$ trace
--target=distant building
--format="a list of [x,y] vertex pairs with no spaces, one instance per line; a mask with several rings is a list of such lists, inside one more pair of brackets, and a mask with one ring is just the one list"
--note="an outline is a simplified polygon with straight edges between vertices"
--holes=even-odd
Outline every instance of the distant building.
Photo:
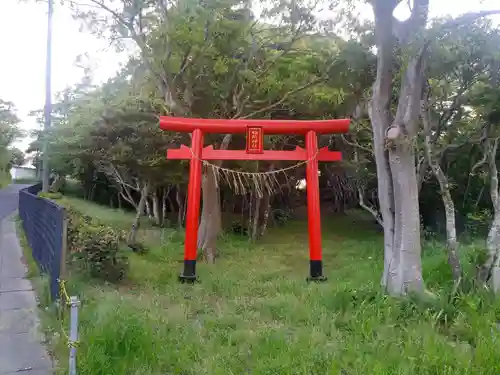
[[36,180],[37,178],[37,172],[35,167],[29,166],[15,166],[11,168],[10,172],[12,180]]

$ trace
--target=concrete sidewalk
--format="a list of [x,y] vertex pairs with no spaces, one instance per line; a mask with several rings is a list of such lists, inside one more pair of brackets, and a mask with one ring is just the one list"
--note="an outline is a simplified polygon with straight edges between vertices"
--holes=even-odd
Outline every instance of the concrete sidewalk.
[[22,260],[23,254],[17,237],[15,224],[12,217],[0,221],[0,375],[24,374],[29,375],[48,375],[53,374],[51,361],[41,341],[42,337],[39,332],[39,325],[37,315],[37,305],[30,281],[25,278],[27,269]]

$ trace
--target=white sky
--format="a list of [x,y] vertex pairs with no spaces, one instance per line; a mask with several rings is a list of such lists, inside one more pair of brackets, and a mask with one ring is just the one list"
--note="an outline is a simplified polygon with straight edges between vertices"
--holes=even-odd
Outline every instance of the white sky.
[[[18,0],[0,0],[0,31],[2,52],[0,62],[0,98],[14,102],[23,121],[22,127],[28,130],[38,127],[33,119],[28,116],[29,111],[43,108],[45,97],[45,59],[46,37],[46,14],[47,4],[23,3]],[[52,86],[54,94],[75,83],[79,82],[83,75],[83,70],[74,64],[78,55],[89,54],[95,82],[101,82],[114,74],[125,57],[119,55],[102,40],[97,40],[94,36],[80,31],[78,21],[73,20],[69,10],[61,7],[56,0],[53,24],[53,66]],[[431,17],[449,14],[458,15],[466,12],[500,8],[500,0],[431,0]],[[401,6],[397,13],[398,18],[405,18],[407,7]],[[18,142],[17,146],[24,150],[29,143],[28,138]],[[369,6],[366,11],[369,17],[371,11]],[[500,17],[494,16],[500,21]]]

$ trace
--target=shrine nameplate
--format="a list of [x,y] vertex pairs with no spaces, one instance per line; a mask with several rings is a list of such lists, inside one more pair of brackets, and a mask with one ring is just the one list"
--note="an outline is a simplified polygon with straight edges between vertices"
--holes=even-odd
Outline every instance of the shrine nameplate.
[[246,138],[246,152],[250,154],[259,154],[263,153],[263,131],[261,127],[247,127]]

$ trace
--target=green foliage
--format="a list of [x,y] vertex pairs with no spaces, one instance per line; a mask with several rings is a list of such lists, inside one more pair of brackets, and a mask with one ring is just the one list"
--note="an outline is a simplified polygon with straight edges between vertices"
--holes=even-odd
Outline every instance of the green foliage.
[[11,183],[11,177],[10,173],[6,171],[0,170],[0,188],[4,187]]
[[58,192],[39,192],[38,195],[40,197],[52,200],[57,200],[62,198],[63,197],[62,193]]
[[68,218],[68,245],[72,259],[74,259],[76,264],[88,273],[91,277],[114,283],[122,281],[126,276],[128,268],[128,259],[120,248],[120,242],[124,240],[125,236],[124,232],[95,222],[92,218],[82,215],[78,212],[73,210],[67,210]]
[[235,235],[242,236],[248,236],[248,226],[240,220],[233,220],[231,224],[231,233]]
[[[16,149],[11,149],[12,143],[23,134],[18,127],[19,119],[16,114],[16,110],[13,103],[4,101],[0,98],[0,173],[3,174],[9,170],[13,161],[20,161],[15,159]],[[4,175],[0,178],[4,181],[6,180],[6,176]]]
[[20,166],[24,164],[25,162],[25,158],[24,153],[20,150],[16,148],[10,148],[11,156],[10,165],[13,166]]
[[285,225],[292,217],[292,213],[290,210],[286,209],[276,209],[271,212],[271,214],[274,221],[274,222],[281,226]]
[[468,213],[466,218],[465,229],[465,234],[472,238],[483,238],[487,235],[492,219],[492,215],[491,210],[484,209],[474,213]]

